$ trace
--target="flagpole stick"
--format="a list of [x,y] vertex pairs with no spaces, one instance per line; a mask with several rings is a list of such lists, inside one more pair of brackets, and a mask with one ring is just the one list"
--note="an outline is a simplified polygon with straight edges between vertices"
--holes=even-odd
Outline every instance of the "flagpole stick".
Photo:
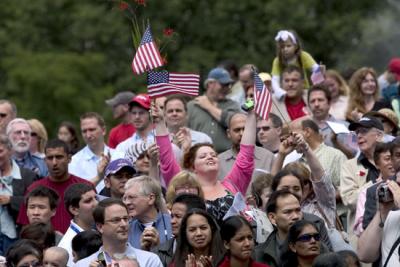
[[[156,143],[156,134],[154,124],[154,120],[152,112],[152,107],[150,110],[150,120],[152,127],[153,136],[154,140],[154,143]],[[153,106],[157,108],[158,110],[157,104],[156,106],[156,102],[154,98],[152,98],[151,102],[152,102],[151,106]]]

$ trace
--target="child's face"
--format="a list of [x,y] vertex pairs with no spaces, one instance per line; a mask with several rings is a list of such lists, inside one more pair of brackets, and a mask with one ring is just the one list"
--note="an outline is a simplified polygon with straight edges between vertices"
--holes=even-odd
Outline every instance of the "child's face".
[[284,58],[288,60],[293,58],[294,57],[297,46],[298,45],[294,44],[290,37],[285,41],[280,41],[280,50],[283,57]]

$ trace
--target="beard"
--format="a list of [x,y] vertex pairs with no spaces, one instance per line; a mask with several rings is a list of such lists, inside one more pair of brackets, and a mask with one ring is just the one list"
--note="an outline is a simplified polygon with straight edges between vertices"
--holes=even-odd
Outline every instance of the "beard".
[[28,151],[29,150],[29,146],[30,146],[29,142],[25,141],[16,141],[18,142],[13,143],[15,142],[12,143],[13,147],[13,150],[17,152],[18,153],[23,153]]

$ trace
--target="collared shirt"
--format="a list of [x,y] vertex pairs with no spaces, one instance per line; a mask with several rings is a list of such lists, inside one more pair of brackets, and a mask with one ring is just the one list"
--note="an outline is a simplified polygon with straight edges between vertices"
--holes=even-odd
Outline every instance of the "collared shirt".
[[67,231],[64,235],[61,240],[57,246],[62,248],[66,249],[69,255],[68,263],[67,266],[73,266],[74,264],[73,260],[72,247],[72,239],[79,233],[83,231],[83,229],[78,225],[71,220],[70,226],[69,227]]
[[[123,254],[128,257],[135,257],[141,267],[163,267],[162,263],[157,255],[153,253],[132,247],[129,243],[127,243],[125,252]],[[108,253],[104,251],[103,245],[98,251],[91,255],[85,258],[78,261],[74,266],[77,267],[85,267],[89,266],[91,262],[98,259],[100,254],[104,253],[104,258],[106,261],[107,265],[111,263],[112,258]]]
[[[172,238],[171,218],[169,214],[164,214],[159,212],[157,216],[156,221],[153,222],[152,226],[156,228],[159,234],[160,244]],[[140,238],[145,228],[145,226],[137,219],[135,219],[130,222],[129,231],[129,237],[128,242],[134,247],[139,249],[141,248],[140,243]]]
[[230,148],[231,147],[231,143],[226,134],[226,130],[228,126],[230,116],[240,111],[240,107],[238,103],[229,99],[225,99],[218,102],[217,107],[222,111],[221,117],[219,121],[214,118],[207,110],[203,109],[199,106],[193,101],[190,101],[187,106],[188,112],[188,127],[194,130],[202,132],[210,136],[217,152],[220,153]]
[[[14,221],[12,217],[9,213],[6,205],[0,205],[0,233],[1,233],[12,239],[17,237],[16,226]],[[15,179],[22,179],[19,166],[14,160],[11,161],[12,167],[10,175],[0,177],[0,195],[11,196],[13,195],[12,180]]]
[[[101,157],[93,153],[91,149],[87,145],[73,156],[68,168],[69,173],[75,176],[85,179],[89,181],[94,178],[97,174],[97,166],[101,159]],[[104,144],[104,153],[106,156],[109,152],[111,154],[112,160],[117,158],[114,152],[115,151]],[[104,187],[104,182],[103,178],[96,187],[97,192],[100,192]]]
[[19,166],[19,167],[24,168],[31,170],[36,173],[39,177],[40,178],[48,176],[48,169],[44,159],[36,155],[32,155],[28,150],[28,153],[27,151],[22,159],[17,158],[14,154],[13,157],[12,157]]
[[[266,149],[261,147],[255,146],[254,154],[255,168],[253,172],[253,179],[256,173],[256,170],[263,170],[269,173],[271,171],[273,163],[275,159],[274,155],[270,151]],[[220,166],[218,175],[218,179],[221,180],[227,175],[232,168],[234,163],[236,159],[237,154],[235,154],[232,148],[218,155],[218,157],[220,162]]]
[[140,142],[144,142],[148,145],[154,143],[155,141],[155,137],[154,130],[151,130],[147,135],[145,139],[144,139],[141,137],[136,133],[135,133],[130,137],[124,141],[117,145],[116,150],[119,155],[123,155],[124,156],[126,151],[131,147],[137,143]]

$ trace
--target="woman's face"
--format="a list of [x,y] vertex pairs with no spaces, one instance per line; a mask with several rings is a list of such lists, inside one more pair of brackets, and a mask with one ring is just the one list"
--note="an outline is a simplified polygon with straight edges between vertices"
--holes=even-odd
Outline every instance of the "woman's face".
[[195,249],[203,250],[209,246],[211,242],[212,238],[212,231],[207,219],[203,216],[198,214],[194,214],[189,217],[187,221],[186,236],[189,244]]
[[193,165],[194,167],[194,172],[197,173],[206,173],[211,171],[214,172],[218,172],[219,165],[219,161],[217,155],[217,154],[214,149],[208,146],[202,146],[197,150]]
[[336,79],[335,78],[331,76],[327,76],[325,80],[326,86],[327,84],[329,91],[331,92],[331,96],[333,100],[334,99],[338,97],[340,92],[340,86]]
[[224,242],[226,249],[229,250],[231,257],[237,258],[238,260],[243,261],[247,260],[252,257],[251,256],[252,252],[254,248],[254,242],[253,235],[251,230],[247,225],[243,225],[236,233],[231,239],[229,242]]
[[135,166],[139,173],[146,174],[148,174],[150,169],[150,164],[149,157],[146,152],[144,154],[138,157],[135,163]]
[[58,133],[58,139],[59,139],[67,143],[71,142],[72,140],[72,135],[68,129],[66,128],[68,127],[63,126],[59,128]]
[[16,264],[16,267],[37,267],[42,266],[42,265],[37,256],[30,254],[25,256]]
[[280,43],[280,47],[281,53],[284,59],[289,60],[293,58],[294,57],[297,46],[293,42],[290,37],[285,41],[281,41]]
[[288,190],[292,193],[296,195],[301,199],[302,199],[303,193],[302,188],[300,182],[300,180],[296,177],[292,175],[288,175],[283,177],[282,177],[280,182],[277,188],[277,190],[287,189]]
[[320,236],[317,230],[311,225],[306,225],[301,232],[297,238],[297,240],[292,244],[290,244],[290,248],[293,252],[297,254],[298,257],[306,258],[311,257],[317,257],[320,253]]
[[364,78],[361,83],[360,88],[361,86],[361,91],[363,95],[374,95],[377,89],[377,85],[373,75],[370,73],[368,73]]

